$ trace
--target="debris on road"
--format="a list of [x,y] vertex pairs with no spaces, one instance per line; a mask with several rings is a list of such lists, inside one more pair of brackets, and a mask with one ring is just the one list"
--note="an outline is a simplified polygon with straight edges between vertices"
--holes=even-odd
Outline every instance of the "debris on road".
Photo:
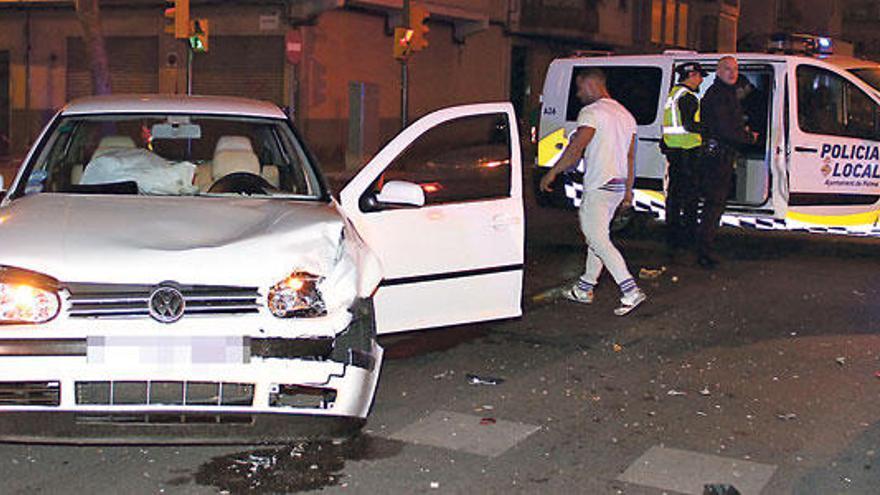
[[617,343],[614,343],[612,347],[614,352],[620,352],[623,350],[623,346]]
[[489,417],[485,417],[480,420],[480,425],[488,426],[489,425],[493,425],[497,423],[497,419]]
[[668,396],[686,396],[687,392],[677,390],[673,389],[670,389],[667,393]]
[[720,483],[718,484],[705,484],[704,487],[703,495],[742,495],[733,485]]
[[492,386],[502,384],[505,380],[502,378],[482,376],[479,376],[475,374],[467,374],[466,377],[469,384],[474,385],[490,385]]
[[835,360],[836,363],[841,366],[845,366],[846,362],[846,358],[844,357],[837,357]]
[[431,482],[430,483],[430,488],[433,489],[438,489],[440,486],[439,482],[433,481]]
[[700,395],[705,396],[709,396],[711,395],[711,391],[709,390],[708,386],[704,386],[704,388],[699,391]]
[[452,370],[447,370],[440,373],[433,375],[432,379],[436,380],[440,380],[445,378],[450,375],[454,375],[454,371]]
[[781,414],[777,414],[777,418],[783,421],[786,421],[793,420],[797,419],[797,415],[794,413],[779,413]]
[[866,294],[863,292],[857,290],[853,290],[852,293],[854,295],[858,297],[864,297]]
[[653,280],[659,278],[662,274],[666,272],[667,268],[664,266],[662,266],[658,269],[641,268],[639,272],[639,278],[643,280]]

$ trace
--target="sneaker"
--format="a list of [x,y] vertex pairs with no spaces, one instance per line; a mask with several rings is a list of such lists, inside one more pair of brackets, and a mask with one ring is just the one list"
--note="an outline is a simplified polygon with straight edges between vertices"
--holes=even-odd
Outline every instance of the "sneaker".
[[575,285],[565,292],[564,297],[569,300],[575,302],[586,304],[592,304],[594,297],[594,293],[592,289],[586,290],[581,289]]
[[614,310],[614,314],[618,316],[625,316],[647,299],[647,297],[645,293],[639,289],[636,289],[620,299],[621,306],[620,306]]

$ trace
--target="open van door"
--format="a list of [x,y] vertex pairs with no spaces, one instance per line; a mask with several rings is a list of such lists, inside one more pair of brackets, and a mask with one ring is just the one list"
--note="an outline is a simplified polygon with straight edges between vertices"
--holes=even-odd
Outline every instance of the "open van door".
[[508,103],[492,103],[447,108],[425,116],[403,131],[375,156],[340,193],[340,204],[370,248],[376,253],[383,266],[384,277],[374,297],[377,330],[380,334],[520,316],[524,254],[524,216],[522,193],[520,144],[513,107]]

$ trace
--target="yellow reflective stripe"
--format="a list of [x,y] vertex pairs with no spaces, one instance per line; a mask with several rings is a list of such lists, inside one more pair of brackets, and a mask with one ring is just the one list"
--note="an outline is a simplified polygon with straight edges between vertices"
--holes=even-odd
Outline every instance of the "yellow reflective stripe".
[[[564,128],[560,128],[541,139],[538,144],[538,166],[544,167],[548,166],[548,163],[564,150],[568,143]],[[561,147],[557,146],[561,144]]]
[[880,212],[874,211],[863,213],[844,215],[818,215],[789,211],[786,216],[787,219],[805,223],[809,223],[822,226],[845,226],[868,225],[873,225],[877,222]]

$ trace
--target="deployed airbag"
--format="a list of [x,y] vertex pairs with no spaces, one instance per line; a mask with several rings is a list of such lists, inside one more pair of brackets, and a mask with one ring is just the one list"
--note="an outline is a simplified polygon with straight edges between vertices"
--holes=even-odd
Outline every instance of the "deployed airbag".
[[194,194],[198,189],[193,185],[193,179],[197,166],[187,161],[172,163],[146,149],[137,149],[127,149],[111,150],[93,159],[84,170],[80,184],[89,185],[125,182],[130,181],[136,182],[140,194],[167,195]]

